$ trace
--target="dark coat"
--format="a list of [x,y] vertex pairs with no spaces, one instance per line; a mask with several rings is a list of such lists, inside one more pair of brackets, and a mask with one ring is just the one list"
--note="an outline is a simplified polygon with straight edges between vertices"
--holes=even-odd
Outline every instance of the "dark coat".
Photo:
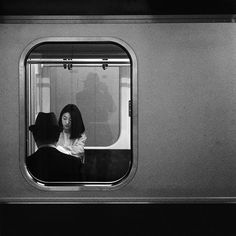
[[51,147],[41,147],[34,153],[26,159],[26,165],[31,174],[38,179],[44,181],[81,181],[81,160],[73,156],[67,155],[60,152],[55,148]]

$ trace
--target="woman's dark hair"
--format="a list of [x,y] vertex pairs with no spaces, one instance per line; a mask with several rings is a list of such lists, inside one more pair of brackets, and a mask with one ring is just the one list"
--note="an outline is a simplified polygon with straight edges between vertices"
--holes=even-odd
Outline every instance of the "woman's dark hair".
[[63,114],[68,112],[70,114],[71,118],[71,128],[70,139],[80,138],[82,133],[86,131],[85,130],[84,123],[83,122],[81,113],[77,106],[73,104],[67,104],[62,110],[60,114],[59,121],[59,127],[63,130],[62,120],[62,116]]

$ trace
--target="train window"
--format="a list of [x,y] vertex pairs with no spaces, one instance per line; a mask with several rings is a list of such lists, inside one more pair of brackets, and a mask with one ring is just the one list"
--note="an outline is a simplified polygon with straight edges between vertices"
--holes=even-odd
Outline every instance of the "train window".
[[[69,185],[96,186],[102,185],[113,186],[123,181],[129,174],[132,168],[133,158],[132,113],[132,86],[133,62],[129,52],[123,45],[113,41],[95,40],[58,40],[54,41],[50,40],[46,40],[34,45],[24,56],[25,84],[25,161],[25,168],[28,176],[37,183],[44,186],[65,186]],[[27,163],[30,157],[32,161],[32,154],[40,151],[41,147],[37,145],[32,134],[28,128],[35,123],[38,116],[41,112],[46,113],[52,112],[56,115],[58,122],[64,118],[60,116],[62,109],[68,104],[72,104],[79,108],[85,129],[81,137],[85,136],[84,145],[84,152],[80,155],[75,155],[71,152],[66,153],[81,159],[82,165],[79,178],[71,179],[63,176],[58,179],[51,179],[39,174],[40,172],[35,172],[38,176],[34,175]],[[36,168],[41,168],[42,163],[37,162]],[[57,142],[57,150],[62,152]],[[69,139],[72,144],[74,140]],[[60,133],[63,134],[63,127]]]

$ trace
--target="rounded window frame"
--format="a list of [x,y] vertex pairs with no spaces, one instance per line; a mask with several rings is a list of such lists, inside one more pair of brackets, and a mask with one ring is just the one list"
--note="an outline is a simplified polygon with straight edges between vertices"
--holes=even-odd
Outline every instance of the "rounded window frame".
[[[111,37],[49,37],[45,38],[42,38],[35,40],[27,45],[27,46],[23,51],[20,58],[19,67],[19,102],[20,100],[19,108],[20,106],[19,113],[19,125],[20,129],[19,136],[19,143],[20,161],[19,159],[20,169],[22,174],[29,184],[41,190],[64,191],[91,190],[105,190],[118,189],[128,184],[133,178],[136,172],[137,168],[137,149],[138,140],[137,133],[138,124],[137,113],[137,61],[136,56],[132,48],[125,42],[123,40]],[[27,128],[27,107],[28,109],[27,100],[28,90],[26,70],[26,61],[27,57],[32,50],[38,45],[45,43],[55,43],[72,42],[81,43],[85,42],[94,43],[98,42],[109,43],[114,43],[120,46],[126,50],[130,58],[131,64],[131,108],[131,149],[132,161],[129,172],[119,180],[108,182],[91,183],[87,182],[71,182],[69,181],[62,185],[55,186],[45,185],[39,182],[32,177],[28,171],[26,166],[25,159],[27,148],[26,132]]]

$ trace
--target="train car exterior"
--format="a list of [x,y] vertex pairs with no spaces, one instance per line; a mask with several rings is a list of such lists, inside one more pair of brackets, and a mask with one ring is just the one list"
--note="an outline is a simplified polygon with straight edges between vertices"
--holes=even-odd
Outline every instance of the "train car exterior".
[[[236,27],[233,19],[214,16],[205,17],[187,17],[123,16],[61,17],[51,16],[33,17],[2,17],[0,27],[0,49],[1,53],[0,84],[1,127],[0,158],[0,202],[25,203],[109,203],[212,202],[234,202],[236,198],[236,92],[236,49]],[[28,66],[36,56],[41,55],[37,60],[45,59],[43,51],[37,52],[37,46],[62,43],[80,45],[85,43],[95,45],[104,44],[104,54],[107,55],[106,46],[117,45],[125,56],[122,63],[128,58],[129,70],[128,76],[122,66],[118,73],[129,79],[117,84],[118,120],[123,120],[116,127],[121,127],[117,134],[119,143],[108,143],[109,148],[101,148],[102,144],[86,147],[93,157],[99,159],[99,149],[112,151],[113,164],[121,166],[128,163],[124,174],[120,174],[113,169],[116,182],[112,178],[72,183],[66,181],[58,186],[43,184],[32,179],[25,165],[25,158],[33,149],[28,132],[28,126],[34,121],[37,104],[32,106],[33,99],[39,96],[32,88],[33,81],[32,70]],[[128,131],[121,141],[121,132],[124,122],[121,115],[125,112],[131,121],[125,126]],[[77,64],[66,61],[65,68],[70,73],[70,65]],[[125,91],[129,92],[126,98],[129,103],[123,106]],[[126,154],[125,149],[128,153],[129,162],[122,161]],[[107,59],[100,64],[105,72]],[[42,87],[47,83],[47,74],[43,74],[44,81]],[[60,94],[69,94],[62,89]],[[129,90],[123,90],[123,83]],[[62,63],[55,60],[51,64]],[[116,69],[108,75],[112,77]],[[43,109],[49,109],[46,103]],[[116,89],[109,92],[115,94]],[[47,97],[43,92],[40,96]],[[113,83],[107,85],[110,89]]]

